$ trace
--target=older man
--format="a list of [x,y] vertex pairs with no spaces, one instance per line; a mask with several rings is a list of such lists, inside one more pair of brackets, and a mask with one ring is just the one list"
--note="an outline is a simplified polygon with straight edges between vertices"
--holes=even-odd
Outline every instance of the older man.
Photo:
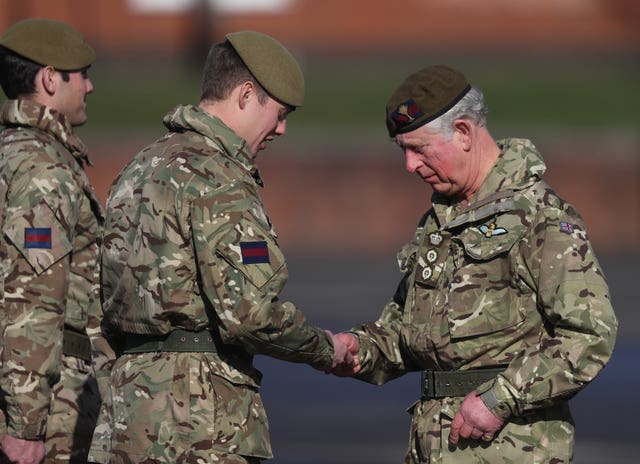
[[[393,94],[387,103],[387,126],[389,134],[405,154],[407,170],[416,174],[433,189],[432,205],[420,221],[413,241],[399,252],[399,266],[404,275],[395,294],[375,323],[366,323],[338,336],[354,350],[359,347],[360,379],[379,385],[410,371],[423,371],[418,400],[412,407],[413,418],[406,463],[571,463],[575,431],[567,401],[596,377],[611,356],[618,327],[606,282],[588,239],[584,223],[575,208],[558,196],[542,178],[546,168],[539,152],[528,139],[493,140],[486,126],[486,107],[481,91],[471,86],[460,72],[445,66],[429,66],[408,77]],[[347,370],[338,370],[338,375],[352,374]]]

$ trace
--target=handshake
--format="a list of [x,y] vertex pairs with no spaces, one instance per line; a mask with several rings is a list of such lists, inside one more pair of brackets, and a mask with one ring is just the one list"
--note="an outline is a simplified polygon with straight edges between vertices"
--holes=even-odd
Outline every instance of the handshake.
[[337,376],[344,377],[351,376],[360,371],[361,367],[359,361],[358,353],[360,348],[360,344],[358,338],[354,335],[350,333],[342,333],[334,334],[326,329],[327,336],[332,340],[334,351],[334,356],[331,368],[324,371],[328,374],[330,373]]

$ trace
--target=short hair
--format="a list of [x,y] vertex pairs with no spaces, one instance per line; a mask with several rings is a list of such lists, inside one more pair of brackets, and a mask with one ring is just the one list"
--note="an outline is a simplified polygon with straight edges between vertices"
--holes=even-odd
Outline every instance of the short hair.
[[245,82],[250,81],[255,85],[259,103],[264,105],[269,97],[269,95],[250,72],[238,54],[228,40],[223,42],[213,45],[210,50],[204,66],[202,86],[201,101],[218,101],[226,99],[237,86]]
[[444,114],[436,119],[425,125],[427,129],[440,135],[449,141],[454,134],[454,121],[458,119],[466,119],[478,126],[486,126],[488,110],[484,98],[482,91],[476,87],[472,87],[460,101]]
[[[13,99],[34,94],[36,89],[35,80],[38,73],[44,66],[41,65],[14,53],[4,47],[0,47],[0,85],[8,99]],[[69,72],[63,71],[57,71],[60,72],[64,81],[69,82]]]
[[6,96],[10,99],[14,99],[21,95],[32,95],[35,91],[35,78],[42,66],[34,62],[24,58],[2,47],[0,50],[0,84]]

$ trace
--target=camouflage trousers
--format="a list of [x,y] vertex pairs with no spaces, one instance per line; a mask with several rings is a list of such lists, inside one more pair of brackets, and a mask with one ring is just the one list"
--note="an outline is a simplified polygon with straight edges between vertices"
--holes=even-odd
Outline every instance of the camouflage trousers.
[[126,354],[118,358],[112,369],[109,387],[104,399],[90,452],[90,462],[106,464],[194,464],[207,463],[254,464],[265,458],[272,457],[268,434],[268,425],[265,412],[256,385],[249,385],[242,381],[239,373],[220,361],[214,353],[156,353]]
[[446,398],[442,400],[420,401],[416,402],[409,411],[413,413],[410,435],[410,444],[404,463],[411,464],[568,464],[572,462],[575,427],[567,403],[563,402],[554,407],[533,411],[507,422],[490,443],[481,440],[463,439],[456,445],[451,445],[448,440],[452,420],[463,398]]
[[[44,464],[59,464],[63,463],[76,464],[86,463],[93,432],[97,419],[100,406],[100,397],[96,381],[92,374],[90,363],[78,358],[63,355],[60,380],[54,385],[52,400],[47,421],[47,429],[45,441],[45,455]],[[4,413],[0,411],[0,437],[6,433],[6,429]]]

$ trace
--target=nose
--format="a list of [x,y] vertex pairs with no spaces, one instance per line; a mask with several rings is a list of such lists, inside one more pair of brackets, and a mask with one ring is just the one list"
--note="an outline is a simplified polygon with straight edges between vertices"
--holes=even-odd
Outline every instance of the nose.
[[86,80],[86,93],[88,94],[93,92],[94,88],[94,87],[90,79],[88,77]]
[[281,119],[283,120],[279,120],[275,130],[275,134],[279,136],[282,135],[284,135],[286,131],[286,119]]
[[422,163],[418,155],[410,150],[405,150],[405,166],[406,170],[410,173],[414,173]]

